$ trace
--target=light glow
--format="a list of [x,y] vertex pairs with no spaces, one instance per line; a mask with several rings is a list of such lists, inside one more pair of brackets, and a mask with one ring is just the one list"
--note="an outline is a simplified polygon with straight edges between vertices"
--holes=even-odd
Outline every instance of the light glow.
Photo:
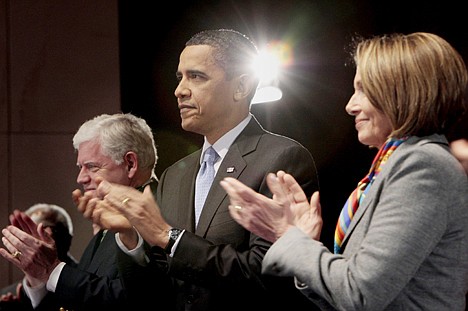
[[289,44],[278,41],[272,41],[265,48],[260,50],[258,55],[253,64],[255,72],[260,81],[255,95],[251,104],[255,104],[280,100],[282,97],[282,91],[279,86],[279,83],[281,79],[281,68],[291,65],[293,62],[292,53],[292,49]]
[[258,88],[253,99],[252,100],[252,104],[256,104],[270,102],[276,101],[281,99],[282,97],[282,93],[281,89],[275,86],[266,86]]
[[279,73],[280,61],[276,55],[267,50],[262,50],[264,51],[260,51],[254,64],[255,71],[260,80],[260,84],[265,84],[270,82],[277,78]]

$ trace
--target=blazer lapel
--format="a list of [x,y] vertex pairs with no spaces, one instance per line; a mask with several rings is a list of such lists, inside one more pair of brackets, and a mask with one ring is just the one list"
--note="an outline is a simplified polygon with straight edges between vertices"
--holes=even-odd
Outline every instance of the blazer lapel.
[[114,247],[115,241],[114,233],[110,232],[106,232],[100,243],[97,248],[92,258],[87,271],[94,273],[99,270],[99,267],[106,262],[109,258],[110,254],[115,254],[115,251],[111,249]]
[[206,199],[204,207],[200,217],[198,225],[195,232],[198,235],[203,236],[210,224],[213,217],[217,211],[224,199],[228,199],[227,194],[220,185],[220,181],[226,177],[232,177],[237,179],[246,166],[245,162],[237,147],[233,145],[230,149],[220,166],[214,180]]
[[371,186],[364,200],[362,205],[358,208],[352,220],[344,238],[343,237],[343,242],[341,248],[344,250],[347,241],[352,233],[354,229],[360,221],[365,213],[366,213],[368,209],[375,208],[376,204],[373,204],[374,198],[376,197],[377,193],[376,193],[381,187],[382,182],[384,178],[391,166],[391,161],[395,159],[395,156],[389,158],[388,162],[383,166],[381,171],[378,177]]
[[188,165],[191,169],[186,169],[183,177],[181,178],[179,191],[188,195],[179,197],[187,197],[187,203],[180,202],[184,209],[178,209],[176,218],[178,223],[185,224],[185,228],[191,232],[195,232],[195,214],[194,210],[195,198],[195,187],[197,175],[200,167],[199,159],[201,155],[201,149],[194,154],[193,163]]
[[97,233],[93,237],[88,244],[83,253],[79,261],[78,266],[80,268],[84,270],[87,270],[91,262],[95,252],[97,248],[95,250],[96,243],[97,245],[97,240],[100,239],[99,235],[101,234]]
[[[226,193],[219,184],[221,180],[227,177],[238,178],[247,166],[244,156],[254,151],[258,143],[260,136],[264,131],[255,118],[252,119],[244,130],[236,139],[229,149],[219,168],[209,192],[207,196],[205,205],[201,214],[195,233],[200,236],[204,236],[210,224],[213,217],[220,207],[224,200],[229,200]],[[194,186],[197,172],[196,171],[191,188],[194,189]],[[191,205],[193,210],[194,202],[193,201],[194,195],[192,194],[192,200]]]
[[349,238],[357,224],[358,224],[373,200],[373,196],[371,196],[372,191],[373,189],[371,188],[365,200],[363,205],[359,207],[354,216],[344,237],[342,243],[341,248],[343,251]]

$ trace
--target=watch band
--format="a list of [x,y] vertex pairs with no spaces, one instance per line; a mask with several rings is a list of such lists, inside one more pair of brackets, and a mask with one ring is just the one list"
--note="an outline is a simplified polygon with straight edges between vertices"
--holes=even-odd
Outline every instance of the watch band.
[[184,230],[176,228],[172,228],[168,230],[168,237],[169,239],[168,243],[164,249],[164,252],[168,254],[169,254],[172,252],[172,248],[175,243],[182,232]]

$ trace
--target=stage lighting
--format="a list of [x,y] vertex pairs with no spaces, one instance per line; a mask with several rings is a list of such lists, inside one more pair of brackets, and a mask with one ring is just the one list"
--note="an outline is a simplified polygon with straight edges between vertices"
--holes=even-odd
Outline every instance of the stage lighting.
[[252,101],[252,104],[262,103],[276,101],[282,99],[282,91],[279,86],[281,77],[280,71],[281,67],[287,66],[292,63],[292,52],[289,45],[278,41],[273,41],[268,44],[266,48],[262,49],[254,62],[254,68],[256,73],[260,80],[256,93]]

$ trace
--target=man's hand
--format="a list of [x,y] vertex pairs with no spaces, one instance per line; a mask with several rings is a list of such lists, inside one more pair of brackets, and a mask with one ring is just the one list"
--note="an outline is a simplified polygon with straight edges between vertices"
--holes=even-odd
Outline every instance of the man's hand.
[[[131,227],[136,229],[147,243],[153,246],[155,245],[164,248],[168,241],[168,231],[171,227],[162,217],[159,207],[156,202],[149,186],[144,189],[143,193],[131,187],[121,185],[102,181],[99,185],[97,189],[98,196],[104,199],[96,205],[93,218],[99,218],[101,223],[113,223],[113,228],[126,229],[127,227],[123,225],[120,218],[113,216],[117,215],[125,217]],[[133,234],[136,238],[136,232],[131,233],[128,230],[122,231],[120,237],[123,243],[128,247],[125,241],[128,237],[123,237],[122,234]]]
[[[31,285],[34,286],[40,283],[46,283],[52,271],[60,262],[58,258],[55,242],[52,237],[50,232],[45,229],[42,224],[38,224],[34,236],[13,225],[8,226],[2,230],[2,241],[6,248],[0,248],[0,255],[23,271]],[[28,216],[21,212],[17,212],[13,214],[14,221],[11,222],[19,224],[25,221],[28,223]]]

